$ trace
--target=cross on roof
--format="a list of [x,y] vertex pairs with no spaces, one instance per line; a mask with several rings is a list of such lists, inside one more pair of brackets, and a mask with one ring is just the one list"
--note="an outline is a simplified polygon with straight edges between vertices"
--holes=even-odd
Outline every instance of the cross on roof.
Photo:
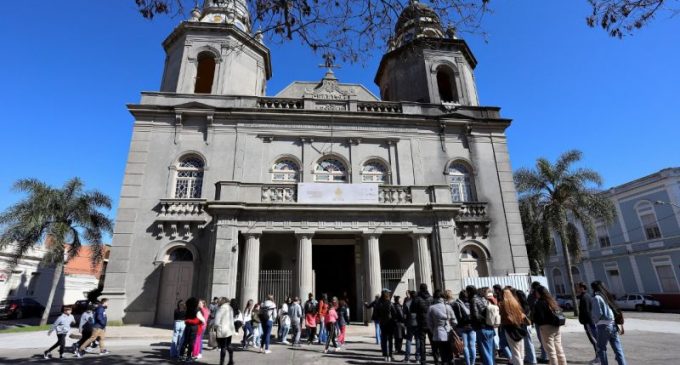
[[328,69],[328,71],[332,71],[334,68],[338,69],[342,67],[340,66],[335,64],[335,55],[329,52],[327,52],[321,57],[324,59],[324,63],[319,65],[319,67]]

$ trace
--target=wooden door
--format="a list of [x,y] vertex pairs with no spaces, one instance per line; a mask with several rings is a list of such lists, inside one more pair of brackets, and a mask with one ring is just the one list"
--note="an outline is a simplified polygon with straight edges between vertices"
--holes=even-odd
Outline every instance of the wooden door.
[[173,316],[176,305],[179,300],[185,300],[191,296],[192,283],[193,277],[193,262],[172,262],[164,265],[162,275],[159,299],[157,306],[158,311],[156,317],[157,324],[164,325],[171,325],[173,322]]

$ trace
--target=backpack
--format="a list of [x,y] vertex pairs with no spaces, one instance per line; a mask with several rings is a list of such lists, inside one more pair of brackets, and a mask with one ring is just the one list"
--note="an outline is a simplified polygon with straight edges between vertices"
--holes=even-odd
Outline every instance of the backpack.
[[262,323],[265,323],[269,321],[271,317],[270,316],[269,311],[270,313],[271,308],[267,307],[261,307],[259,313],[258,312],[258,317]]
[[469,325],[471,320],[470,315],[470,311],[461,300],[456,300],[452,306],[458,323],[461,325]]
[[495,305],[491,303],[489,303],[486,310],[486,314],[484,323],[488,326],[497,327],[501,326],[500,325],[501,318],[500,317],[499,310],[498,306]]
[[379,317],[381,323],[387,323],[393,320],[393,310],[392,303],[388,301],[387,301],[380,304]]
[[310,313],[315,314],[316,312],[316,306],[314,302],[312,301],[307,301],[305,304],[305,308],[304,306],[305,313]]

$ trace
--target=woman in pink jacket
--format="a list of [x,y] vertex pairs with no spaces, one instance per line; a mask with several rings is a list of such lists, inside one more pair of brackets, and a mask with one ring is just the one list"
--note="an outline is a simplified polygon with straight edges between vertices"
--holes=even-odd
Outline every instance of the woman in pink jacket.
[[[202,353],[203,335],[206,328],[207,324],[206,322],[201,322],[198,326],[195,343],[193,349],[193,356],[199,359],[202,357]],[[210,311],[206,304],[206,302],[203,298],[199,300],[198,308],[202,315],[207,321],[208,316],[209,318]]]
[[327,353],[330,343],[332,342],[335,349],[337,352],[338,346],[336,340],[336,323],[338,319],[338,315],[337,311],[338,305],[338,301],[337,297],[333,297],[328,309],[326,316],[324,317],[325,321],[325,327],[327,331],[327,338],[325,346],[324,353]]

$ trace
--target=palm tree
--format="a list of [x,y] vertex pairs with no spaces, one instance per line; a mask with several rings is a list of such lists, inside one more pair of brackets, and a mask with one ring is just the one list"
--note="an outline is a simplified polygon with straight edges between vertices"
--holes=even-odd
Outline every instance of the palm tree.
[[55,270],[49,295],[40,324],[46,324],[58,284],[62,276],[65,261],[78,255],[79,250],[83,244],[90,244],[92,255],[92,263],[93,267],[103,259],[104,246],[102,242],[103,233],[112,233],[112,221],[98,209],[102,208],[111,209],[111,198],[98,191],[84,191],[84,183],[78,178],[71,178],[60,190],[35,179],[20,179],[12,186],[15,191],[27,193],[26,197],[0,214],[0,249],[13,245],[12,259],[14,266],[36,243],[43,242],[47,252],[43,260],[45,264],[54,265]]
[[554,164],[543,158],[537,159],[535,169],[521,168],[515,172],[514,179],[520,201],[528,213],[523,214],[523,218],[532,220],[527,225],[537,230],[538,242],[543,242],[543,252],[548,252],[551,244],[549,237],[545,232],[556,232],[562,243],[563,256],[575,314],[578,314],[571,264],[572,258],[580,261],[580,248],[577,231],[574,223],[579,223],[584,229],[589,243],[596,240],[595,221],[600,220],[607,224],[613,223],[616,213],[613,203],[596,189],[602,185],[602,178],[596,171],[586,168],[573,168],[574,164],[581,160],[583,154],[575,149],[562,154]]

